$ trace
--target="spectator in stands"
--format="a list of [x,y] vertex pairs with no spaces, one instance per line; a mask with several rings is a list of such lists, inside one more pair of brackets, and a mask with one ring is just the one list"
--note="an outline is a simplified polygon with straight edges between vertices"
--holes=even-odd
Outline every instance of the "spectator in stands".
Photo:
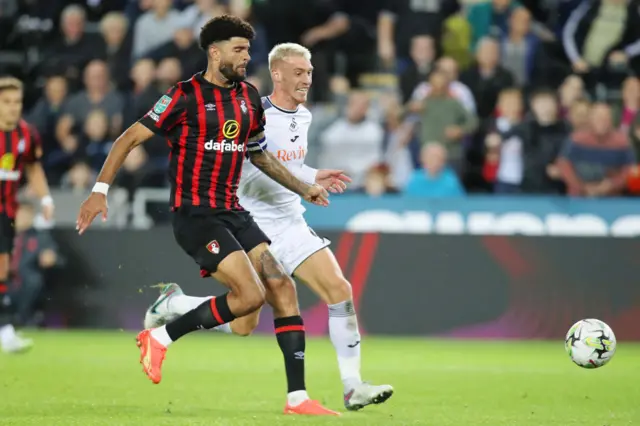
[[[278,43],[295,42],[302,44],[309,48],[312,52],[314,65],[314,87],[311,94],[313,102],[326,102],[330,100],[329,84],[335,61],[335,55],[338,50],[344,52],[340,43],[340,38],[347,33],[351,25],[350,17],[342,11],[340,2],[320,0],[307,0],[302,2],[298,0],[262,0],[252,4],[252,10],[266,30],[266,36],[269,46],[273,46]],[[375,7],[376,4],[356,2],[367,7]]]
[[105,43],[99,35],[85,33],[86,18],[85,11],[80,5],[70,5],[65,8],[61,16],[61,23],[62,37],[53,44],[47,51],[46,68],[60,70],[68,80],[73,92],[80,87],[80,80],[84,67],[92,60],[105,57],[106,53]]
[[97,175],[84,160],[77,160],[65,175],[62,180],[61,187],[64,189],[68,189],[77,194],[85,194],[94,183]]
[[193,4],[185,8],[181,13],[181,28],[189,29],[192,35],[192,39],[199,37],[201,29],[210,19],[222,15],[226,12],[226,8],[220,4],[217,0],[193,0]]
[[567,115],[567,119],[570,125],[573,132],[578,131],[588,130],[589,126],[590,113],[591,109],[591,103],[587,98],[582,98],[577,100],[572,103]]
[[173,33],[181,26],[181,18],[180,13],[172,8],[172,0],[153,0],[151,9],[140,16],[135,24],[133,38],[133,47],[132,54],[134,59],[140,58],[157,48],[168,42],[173,38]]
[[513,128],[521,123],[524,111],[522,92],[516,88],[510,88],[502,91],[498,96],[497,117],[488,125],[489,131],[484,139],[484,144],[486,149],[483,176],[487,182],[494,182],[497,178],[500,183],[520,184],[521,150],[520,145],[511,141],[502,142],[505,135],[509,133]]
[[94,60],[85,68],[84,76],[85,90],[72,96],[66,104],[56,130],[57,139],[61,143],[74,144],[66,140],[76,137],[73,135],[80,130],[87,116],[92,109],[101,109],[109,116],[110,129],[109,136],[113,138],[118,137],[122,129],[122,113],[124,105],[122,96],[111,87],[109,71],[107,65],[104,61]]
[[404,190],[405,194],[411,196],[437,198],[464,196],[464,190],[456,174],[451,168],[447,166],[447,149],[441,144],[437,142],[429,142],[424,145],[421,152],[421,156],[422,168],[414,171]]
[[624,70],[631,60],[640,54],[640,15],[639,11],[640,3],[636,0],[595,0],[593,1],[583,1],[571,14],[563,30],[563,43],[565,52],[572,65],[574,72],[585,76],[589,87],[593,88],[596,82],[609,77],[609,68]]
[[401,60],[409,56],[410,42],[414,36],[424,34],[426,30],[434,39],[439,47],[441,41],[443,29],[443,23],[460,9],[460,4],[458,0],[413,1],[409,0],[384,0],[384,5],[378,20],[378,56],[387,67],[393,67],[397,57]]
[[44,93],[31,110],[27,117],[27,121],[36,127],[41,136],[42,140],[44,154],[46,159],[47,154],[58,147],[55,135],[56,125],[67,101],[68,87],[66,79],[62,76],[58,75],[54,75],[47,78],[45,84]]
[[119,90],[124,91],[130,87],[128,77],[130,66],[131,46],[130,42],[127,38],[129,23],[125,15],[119,12],[111,12],[106,14],[100,23],[100,30],[103,38],[106,44],[106,61],[108,65],[110,73]]
[[560,119],[555,91],[542,89],[531,94],[530,104],[532,117],[524,121],[505,134],[502,143],[498,180],[495,189],[496,193],[558,194],[562,192],[562,187],[556,179],[557,175],[555,167],[555,162],[570,131],[569,124]]
[[561,85],[559,89],[560,101],[560,111],[561,117],[566,118],[573,103],[588,96],[585,90],[583,79],[574,74],[566,77]]
[[429,74],[433,69],[436,56],[436,48],[434,38],[428,35],[418,35],[411,38],[410,59],[406,67],[400,74],[399,78],[400,88],[403,98],[403,103],[408,102],[417,86],[428,79]]
[[383,111],[385,136],[384,143],[384,160],[389,170],[389,180],[397,189],[405,186],[406,182],[414,168],[414,161],[408,146],[411,141],[413,134],[413,124],[407,120],[403,120],[402,113],[403,115],[402,105],[398,96],[385,96],[380,99],[381,106]]
[[618,195],[623,191],[626,185],[629,170],[636,164],[636,157],[625,134],[616,130],[613,125],[611,109],[607,104],[597,103],[591,108],[590,130],[574,132],[562,150],[558,164],[562,178],[567,186],[568,193],[573,196],[583,196],[594,197]]
[[150,59],[142,59],[137,61],[131,70],[130,77],[133,82],[133,88],[125,105],[124,118],[124,126],[128,127],[149,111],[155,102],[159,99],[163,92],[158,89],[155,84],[156,67],[154,62]]
[[482,38],[489,37],[502,38],[502,36],[508,33],[508,24],[511,13],[520,6],[517,1],[507,0],[492,0],[490,1],[476,2],[468,7],[467,12],[467,18],[472,28],[472,38],[471,47],[474,52],[477,45]]
[[153,158],[149,156],[145,146],[139,146],[132,150],[126,159],[121,170],[116,179],[116,185],[128,190],[132,197],[136,188],[143,187],[161,187],[166,185],[166,168],[168,163],[165,162],[161,164]]
[[511,73],[517,85],[523,87],[530,85],[534,80],[535,75],[545,61],[541,54],[540,41],[538,37],[531,31],[531,15],[529,11],[524,8],[516,8],[511,14],[509,21],[508,32],[504,34],[500,41],[501,47],[501,64],[504,69]]
[[158,65],[156,72],[156,85],[161,92],[165,92],[175,84],[180,81],[182,74],[182,67],[180,61],[176,58],[170,57],[162,60]]
[[[447,81],[447,89],[451,96],[456,99],[471,113],[476,113],[476,103],[471,90],[466,84],[458,80],[459,72],[457,63],[452,58],[444,57],[438,60],[436,64],[436,69],[446,77]],[[412,101],[418,101],[424,99],[430,94],[431,88],[429,81],[424,81],[417,86],[412,96]]]
[[320,168],[334,168],[344,170],[353,180],[352,187],[355,189],[363,187],[366,174],[370,167],[380,162],[382,155],[382,147],[384,131],[381,125],[368,117],[370,105],[370,98],[366,92],[355,90],[350,93],[345,115],[334,122],[320,136],[321,145]]
[[93,171],[98,172],[101,168],[107,156],[113,142],[109,136],[109,123],[107,115],[102,110],[96,109],[89,114],[84,124],[84,130],[80,140],[78,156],[86,161]]
[[498,95],[502,90],[513,86],[514,80],[512,74],[500,65],[500,50],[498,42],[490,38],[482,38],[478,44],[475,63],[466,71],[461,75],[461,82],[471,89],[473,96],[477,102],[478,115],[481,120],[485,120],[494,114]]
[[184,27],[175,31],[172,40],[149,53],[147,57],[158,63],[167,58],[176,58],[182,66],[183,71],[180,80],[186,80],[198,72],[205,69],[207,65],[207,59],[200,49],[194,37],[192,29]]
[[448,151],[448,157],[454,168],[458,173],[462,173],[464,158],[463,139],[476,130],[478,123],[477,117],[465,109],[461,103],[450,94],[448,86],[449,82],[447,74],[439,70],[432,72],[429,79],[430,91],[426,98],[412,102],[410,106],[411,111],[419,115],[419,137],[422,145],[432,141],[439,141],[445,145]]
[[613,105],[612,110],[614,125],[618,130],[628,135],[640,110],[640,80],[634,76],[630,76],[625,79],[622,88],[622,99],[620,103]]
[[392,182],[390,168],[385,164],[379,164],[372,167],[367,171],[364,184],[363,191],[371,197],[378,197],[389,194],[395,194],[399,192]]

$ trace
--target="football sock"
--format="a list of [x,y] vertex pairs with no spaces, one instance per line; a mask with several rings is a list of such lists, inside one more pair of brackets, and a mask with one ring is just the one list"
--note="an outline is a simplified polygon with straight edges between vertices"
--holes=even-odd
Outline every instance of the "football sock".
[[361,362],[361,358],[360,345],[361,337],[359,333],[357,319],[354,306],[352,300],[349,300],[328,306],[329,310],[329,332],[331,341],[336,351],[340,373],[345,390],[348,390],[361,383],[361,376],[360,372]]
[[17,337],[15,329],[13,325],[9,324],[10,318],[10,313],[9,302],[6,297],[8,290],[5,280],[0,280],[0,346],[5,346],[9,344]]
[[[203,303],[211,299],[213,296],[202,297],[190,296],[183,294],[177,294],[170,297],[167,302],[167,309],[174,314],[182,315],[196,308]],[[230,323],[226,323],[213,328],[214,331],[230,334],[232,331]]]
[[212,296],[205,297],[201,297],[189,296],[182,294],[172,294],[167,300],[167,308],[170,312],[174,314],[183,315],[199,306],[203,303],[211,299]]
[[[274,320],[274,325],[276,337],[284,358],[288,389],[289,394],[299,391],[305,391],[305,335],[303,319],[298,315],[284,318],[278,318]],[[293,395],[292,399],[296,399],[301,394],[299,393]],[[293,405],[296,405],[297,400],[288,402]]]
[[[218,297],[214,297],[202,303],[197,307],[186,313],[180,317],[164,326],[152,331],[152,336],[166,346],[172,342],[189,333],[201,329],[210,329],[222,324],[232,321],[235,317],[228,306],[227,298],[228,292],[222,296]],[[167,342],[167,336],[171,342]]]

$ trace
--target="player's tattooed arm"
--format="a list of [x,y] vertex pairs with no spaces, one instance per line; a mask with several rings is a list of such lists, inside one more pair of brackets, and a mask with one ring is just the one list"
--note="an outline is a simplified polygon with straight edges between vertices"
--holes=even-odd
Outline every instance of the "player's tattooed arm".
[[[249,149],[250,161],[258,168],[272,179],[281,185],[297,194],[302,196],[306,195],[311,185],[309,185],[299,179],[294,175],[279,161],[270,152],[260,149],[253,150]],[[259,140],[264,138],[263,132],[248,141],[250,146],[253,139]]]

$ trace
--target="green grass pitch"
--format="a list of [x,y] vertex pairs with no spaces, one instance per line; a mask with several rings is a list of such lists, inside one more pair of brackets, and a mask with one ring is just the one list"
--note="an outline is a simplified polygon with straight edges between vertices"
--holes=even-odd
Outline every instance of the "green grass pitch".
[[[0,355],[0,425],[69,426],[172,425],[242,426],[247,425],[322,425],[547,426],[611,426],[640,424],[640,345],[620,342],[618,352],[608,366],[595,370],[584,370],[572,364],[564,351],[563,342],[481,342],[365,337],[362,342],[364,379],[394,385],[396,394],[383,405],[368,407],[359,412],[347,412],[340,418],[303,418],[282,415],[285,387],[282,359],[274,337],[265,336],[245,338],[202,332],[187,336],[170,348],[165,363],[163,382],[154,386],[141,372],[133,334],[126,332],[27,332],[37,342],[32,352],[20,355]],[[309,339],[307,347],[307,380],[310,394],[330,407],[342,411],[341,388],[334,353],[328,339]]]

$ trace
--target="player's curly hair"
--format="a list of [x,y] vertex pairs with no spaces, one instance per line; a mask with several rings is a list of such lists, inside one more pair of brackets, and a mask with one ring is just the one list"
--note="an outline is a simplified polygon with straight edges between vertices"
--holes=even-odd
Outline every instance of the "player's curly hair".
[[239,37],[253,40],[255,36],[255,31],[249,23],[235,16],[229,15],[222,15],[209,20],[201,29],[199,41],[200,48],[206,52],[211,45],[216,42],[229,40],[234,37]]

